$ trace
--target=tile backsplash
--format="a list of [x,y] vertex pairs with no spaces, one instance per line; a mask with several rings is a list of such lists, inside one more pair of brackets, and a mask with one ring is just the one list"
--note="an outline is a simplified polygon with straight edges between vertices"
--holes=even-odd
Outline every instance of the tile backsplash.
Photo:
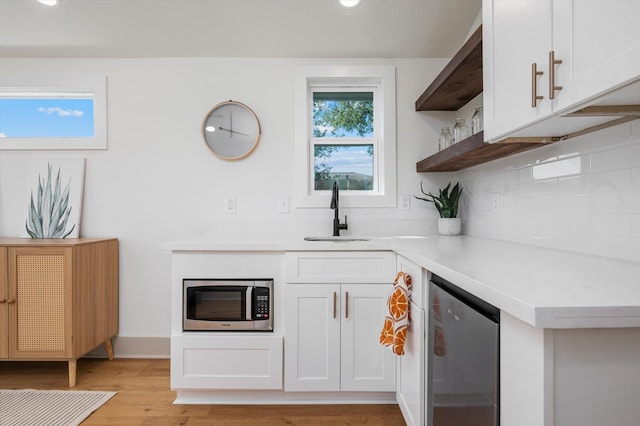
[[465,234],[553,248],[640,261],[640,119],[631,122],[468,169],[460,173],[459,177],[465,188],[461,209]]

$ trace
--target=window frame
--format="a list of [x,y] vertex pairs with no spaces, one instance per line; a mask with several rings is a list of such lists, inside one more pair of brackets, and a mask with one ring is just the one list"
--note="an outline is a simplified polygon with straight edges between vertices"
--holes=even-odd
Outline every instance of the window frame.
[[[93,94],[93,115],[94,133],[93,137],[49,137],[27,138],[0,137],[0,150],[100,150],[107,149],[107,99],[106,76],[84,75],[78,76],[14,77],[2,77],[0,84],[0,93],[15,93],[49,94],[61,93],[63,98],[65,94],[74,95],[88,93]],[[23,96],[28,99],[34,96]]]
[[[373,96],[374,113],[373,124],[373,136],[369,137],[325,137],[317,138],[313,136],[313,113],[311,113],[311,122],[309,148],[310,171],[315,171],[315,146],[373,146],[373,186],[372,190],[359,190],[352,192],[355,194],[377,194],[381,185],[379,171],[380,167],[378,163],[379,159],[379,142],[380,124],[381,118],[379,112],[378,86],[372,85],[342,86],[331,86],[324,84],[309,84],[308,89],[308,96],[312,103],[311,108],[313,108],[313,104],[314,94],[320,92],[372,92]],[[317,191],[321,195],[326,193],[326,190],[315,190],[315,173],[312,173],[310,180],[309,194],[315,195]]]
[[[331,191],[314,189],[314,165],[313,110],[313,88],[329,88],[334,91],[341,89],[349,90],[374,89],[374,190],[340,191],[340,199],[341,207],[396,207],[396,141],[395,66],[300,66],[295,68],[294,79],[294,116],[295,136],[294,148],[295,175],[294,184],[296,208],[316,208],[329,206]],[[323,144],[345,145],[354,144],[352,138],[323,138]],[[371,138],[357,138],[357,145],[364,145]]]

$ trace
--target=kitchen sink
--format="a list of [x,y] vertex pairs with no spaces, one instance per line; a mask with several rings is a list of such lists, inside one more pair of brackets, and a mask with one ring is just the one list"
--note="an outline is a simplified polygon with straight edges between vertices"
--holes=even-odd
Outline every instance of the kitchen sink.
[[326,242],[341,242],[370,241],[370,238],[362,237],[340,236],[330,236],[326,237],[305,237],[304,239],[305,241]]

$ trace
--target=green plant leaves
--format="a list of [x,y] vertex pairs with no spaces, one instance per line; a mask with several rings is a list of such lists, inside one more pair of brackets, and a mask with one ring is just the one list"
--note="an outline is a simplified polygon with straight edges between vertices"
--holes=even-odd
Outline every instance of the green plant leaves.
[[51,164],[48,164],[48,171],[46,181],[39,174],[37,193],[37,202],[34,202],[34,195],[32,190],[29,208],[29,213],[26,220],[26,230],[31,238],[67,238],[75,228],[75,223],[69,231],[65,231],[72,208],[69,204],[70,185],[71,179],[62,191],[60,176],[60,168],[58,170],[54,185],[52,189],[52,175]]
[[424,190],[421,181],[421,192],[427,197],[419,197],[414,195],[415,198],[428,202],[433,202],[441,217],[444,218],[453,218],[457,217],[459,201],[462,192],[462,188],[457,182],[450,193],[451,182],[444,188],[439,190],[439,196],[436,196],[430,193],[426,193]]

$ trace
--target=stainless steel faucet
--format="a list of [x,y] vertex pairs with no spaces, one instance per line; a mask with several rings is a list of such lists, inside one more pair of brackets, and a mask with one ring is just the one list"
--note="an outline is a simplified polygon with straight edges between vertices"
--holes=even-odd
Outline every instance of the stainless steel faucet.
[[339,214],[339,189],[337,181],[334,181],[332,191],[332,195],[330,207],[332,209],[334,209],[335,213],[333,223],[333,236],[340,236],[340,230],[348,230],[347,217],[345,214],[345,219],[343,224],[340,223]]

